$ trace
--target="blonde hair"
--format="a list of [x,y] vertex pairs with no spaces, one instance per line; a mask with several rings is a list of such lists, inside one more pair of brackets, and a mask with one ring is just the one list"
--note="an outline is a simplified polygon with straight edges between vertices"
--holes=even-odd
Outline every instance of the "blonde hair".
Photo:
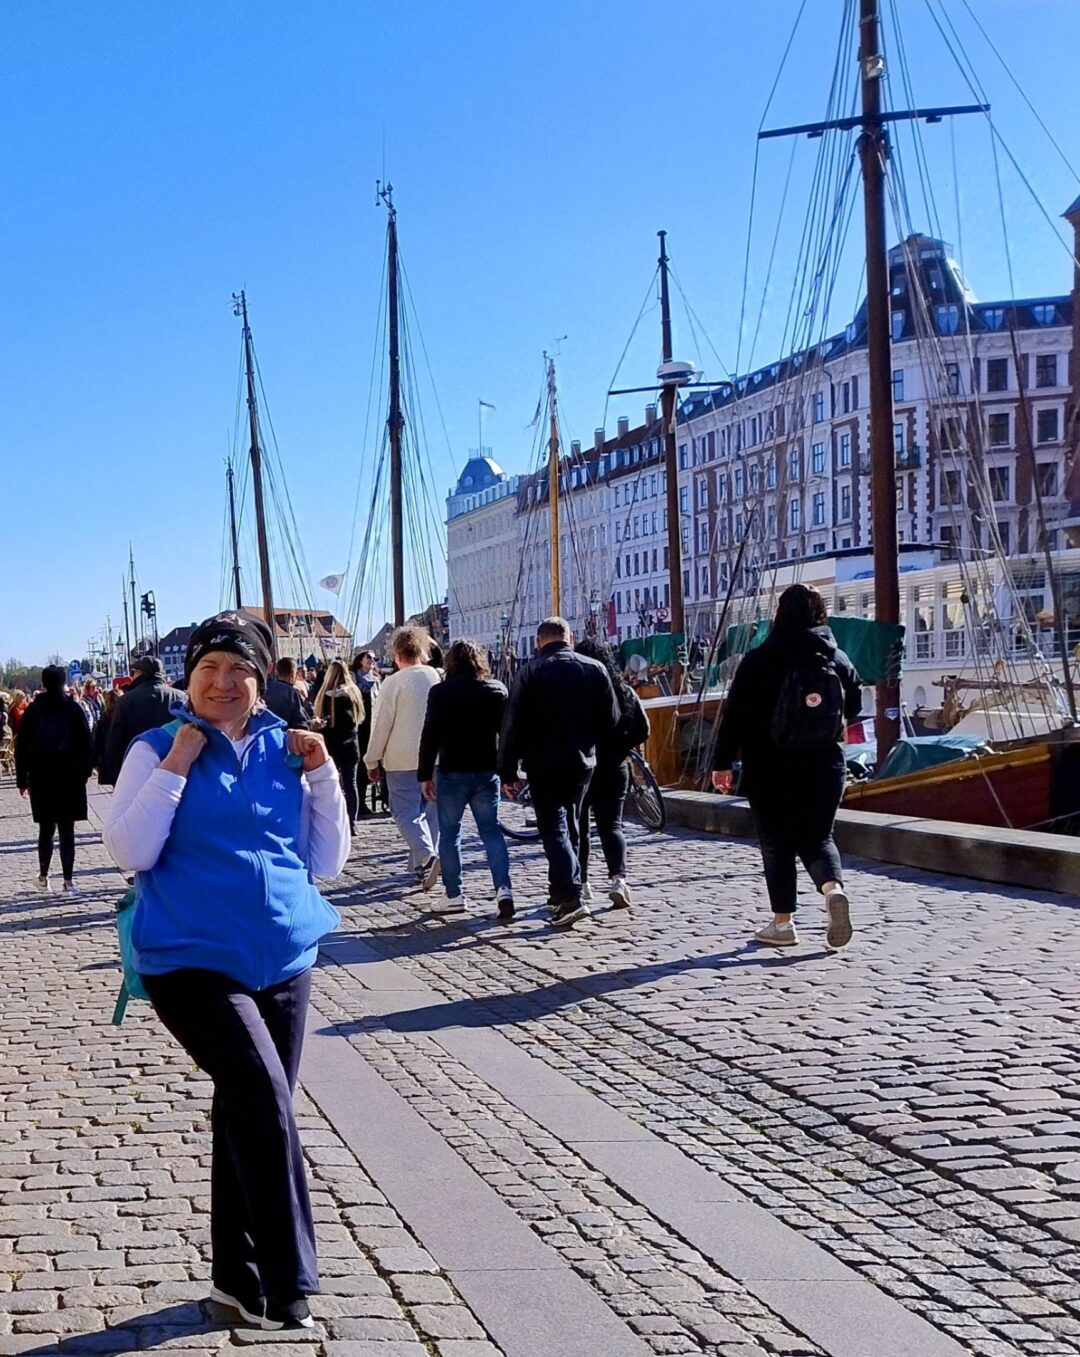
[[391,648],[393,653],[403,659],[413,662],[426,660],[430,654],[431,638],[423,628],[412,626],[404,626],[397,629],[391,637]]
[[[314,707],[316,718],[322,719],[331,693],[336,692],[344,695],[351,708],[356,725],[362,724],[366,717],[362,694],[344,663],[340,660],[334,659],[328,666],[323,682],[315,699]],[[330,724],[333,725],[333,707],[330,703]]]

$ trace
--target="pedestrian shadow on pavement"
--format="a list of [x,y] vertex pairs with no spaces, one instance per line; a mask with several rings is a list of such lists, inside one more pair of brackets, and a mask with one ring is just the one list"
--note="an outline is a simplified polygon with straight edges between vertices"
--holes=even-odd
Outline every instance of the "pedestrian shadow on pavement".
[[[24,1357],[86,1357],[93,1353],[95,1357],[161,1348],[185,1350],[189,1347],[202,1351],[218,1346],[220,1335],[231,1330],[230,1311],[210,1301],[186,1301],[155,1310],[149,1309],[113,1328],[73,1335],[59,1340],[53,1339],[40,1345],[20,1350]],[[249,1350],[254,1354],[262,1344],[253,1344]],[[243,1333],[246,1340],[254,1331],[245,1328]],[[207,1340],[205,1346],[197,1342],[201,1337]]]
[[[670,976],[698,970],[723,971],[750,966],[781,971],[833,955],[826,948],[780,954],[747,945],[707,956],[688,957],[605,973],[592,973],[524,990],[424,1004],[384,1014],[374,1013],[319,1029],[322,1035],[346,1035],[384,1030],[400,1033],[437,1031],[454,1027],[488,1027],[513,1024],[553,1014],[587,1001],[661,981]],[[336,953],[337,964],[351,964],[344,948]],[[376,999],[378,991],[367,992]]]

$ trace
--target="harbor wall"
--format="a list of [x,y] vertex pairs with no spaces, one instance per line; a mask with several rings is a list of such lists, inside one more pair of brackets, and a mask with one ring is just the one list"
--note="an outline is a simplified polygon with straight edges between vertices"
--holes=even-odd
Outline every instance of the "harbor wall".
[[[1080,839],[1068,836],[923,819],[909,816],[841,810],[836,819],[835,842],[844,855],[1002,884],[1080,895]],[[664,792],[668,824],[698,831],[753,839],[754,831],[751,812],[746,799],[696,792]]]

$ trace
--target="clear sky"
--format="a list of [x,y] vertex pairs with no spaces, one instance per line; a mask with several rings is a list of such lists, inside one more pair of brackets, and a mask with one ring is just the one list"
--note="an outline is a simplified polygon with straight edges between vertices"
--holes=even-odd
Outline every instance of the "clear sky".
[[[0,601],[0,653],[29,660],[81,654],[111,613],[115,632],[130,538],[142,588],[155,590],[163,629],[203,617],[220,606],[224,464],[234,430],[240,336],[229,293],[245,286],[267,395],[313,581],[347,564],[384,263],[385,214],[374,206],[374,179],[385,174],[395,183],[403,255],[451,446],[433,408],[426,413],[438,494],[443,497],[476,441],[477,397],[495,404],[484,434],[506,470],[526,470],[543,352],[560,335],[560,393],[567,435],[589,441],[655,266],[657,229],[665,226],[677,275],[726,366],[736,362],[755,139],[799,5],[796,0],[689,0],[667,11],[650,0],[551,0],[540,6],[480,0],[183,0],[5,0],[0,7],[0,454],[6,587]],[[883,0],[887,19],[899,15],[916,98],[923,103],[972,102],[971,93],[931,18],[945,6],[993,103],[996,122],[1050,216],[1056,219],[1080,189],[958,0]],[[976,13],[1067,155],[1079,164],[1080,89],[1068,64],[1080,47],[1080,6],[1071,0],[972,0]],[[924,131],[944,234],[955,241],[954,153],[965,272],[980,299],[1010,295],[988,128],[970,117]],[[808,0],[767,125],[809,121],[823,114],[839,28],[841,0]],[[1016,296],[1066,292],[1072,279],[1068,255],[1007,163],[1002,175]],[[762,149],[750,252],[744,367],[757,318],[791,145],[772,141]],[[754,349],[756,365],[778,356],[788,303],[783,269],[798,245],[814,143],[801,142],[779,238],[779,258]],[[654,306],[619,372],[622,386],[649,381],[660,353]],[[855,248],[837,290],[837,326],[855,309],[861,260]],[[675,350],[720,377],[720,363],[697,348],[678,301]],[[625,397],[606,409],[609,429],[622,411],[639,420],[644,397]],[[891,103],[905,95],[893,64]]]

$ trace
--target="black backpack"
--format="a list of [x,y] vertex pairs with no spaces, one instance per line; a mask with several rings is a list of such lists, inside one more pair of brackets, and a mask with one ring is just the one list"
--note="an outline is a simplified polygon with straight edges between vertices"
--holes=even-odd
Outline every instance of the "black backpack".
[[821,749],[837,743],[842,737],[845,715],[845,696],[843,684],[833,658],[828,654],[817,652],[800,657],[784,678],[773,714],[770,733],[773,744],[782,749],[805,750]]

